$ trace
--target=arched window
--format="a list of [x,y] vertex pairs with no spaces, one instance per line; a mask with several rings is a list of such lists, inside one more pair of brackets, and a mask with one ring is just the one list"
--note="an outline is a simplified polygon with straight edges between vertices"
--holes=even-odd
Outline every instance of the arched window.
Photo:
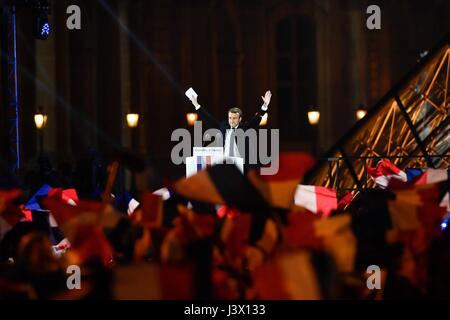
[[316,89],[317,85],[316,48],[315,27],[313,18],[301,15],[291,15],[280,20],[275,26],[276,74],[278,103],[278,118],[281,136],[285,138],[308,140],[311,136],[311,129],[308,123],[307,116],[307,111],[308,107],[316,104],[317,100],[317,94]]

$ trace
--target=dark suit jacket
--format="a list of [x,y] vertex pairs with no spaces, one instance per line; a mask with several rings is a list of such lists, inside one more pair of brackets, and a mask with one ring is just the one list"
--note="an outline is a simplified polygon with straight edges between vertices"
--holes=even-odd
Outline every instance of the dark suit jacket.
[[[208,127],[213,128],[219,129],[223,138],[222,143],[223,148],[225,144],[226,130],[231,128],[227,120],[224,120],[220,122],[211,115],[204,107],[201,107],[197,110],[200,120],[205,121]],[[255,114],[248,122],[241,122],[238,127],[238,129],[242,129],[244,132],[249,129],[253,129],[257,130],[260,122],[266,111],[260,109],[260,111]],[[247,142],[245,148],[245,153],[239,147],[239,151],[241,155],[245,154],[244,161],[244,166],[249,169],[248,162],[249,164],[248,157],[249,151],[248,153],[249,147]]]

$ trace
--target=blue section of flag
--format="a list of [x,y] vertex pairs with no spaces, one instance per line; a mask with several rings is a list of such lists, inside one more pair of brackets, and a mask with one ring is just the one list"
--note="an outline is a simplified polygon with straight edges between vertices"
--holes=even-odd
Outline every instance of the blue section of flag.
[[132,197],[128,192],[124,192],[117,195],[115,195],[114,203],[114,207],[118,210],[123,212],[127,212],[129,203],[133,198]]
[[[417,180],[422,174],[426,173],[427,169],[413,168],[408,168],[404,170],[407,175],[407,181],[410,182],[414,180]],[[447,180],[450,180],[450,170],[447,170]]]
[[197,171],[201,171],[202,169],[202,158],[201,156],[197,156]]
[[407,176],[407,182],[410,182],[416,179],[424,173],[423,169],[415,168],[409,168],[405,170],[405,172]]
[[45,184],[31,197],[25,205],[25,207],[29,209],[30,210],[44,210],[39,204],[37,200],[39,197],[43,197],[47,196],[49,192],[52,188],[50,185]]

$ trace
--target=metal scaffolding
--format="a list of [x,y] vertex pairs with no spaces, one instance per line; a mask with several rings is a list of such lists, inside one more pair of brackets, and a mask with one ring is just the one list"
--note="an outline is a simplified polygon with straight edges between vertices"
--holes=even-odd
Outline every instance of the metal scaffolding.
[[375,182],[366,180],[366,164],[374,157],[384,157],[391,158],[391,162],[401,169],[409,167],[434,168],[449,168],[450,159],[448,155],[450,148],[450,107],[449,86],[450,64],[450,32],[427,56],[377,103],[325,156],[317,165],[307,180],[308,184],[320,185],[336,189],[359,189],[365,186],[372,187]]

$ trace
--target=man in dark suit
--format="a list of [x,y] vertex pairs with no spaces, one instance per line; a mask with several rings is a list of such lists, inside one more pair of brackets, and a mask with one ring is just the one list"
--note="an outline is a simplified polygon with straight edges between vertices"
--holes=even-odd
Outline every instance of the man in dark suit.
[[[219,129],[222,135],[222,145],[224,148],[224,156],[229,157],[242,157],[248,169],[248,165],[247,157],[245,150],[250,150],[242,145],[236,144],[236,130],[241,128],[244,132],[249,129],[253,129],[257,130],[262,118],[267,111],[272,96],[270,91],[266,91],[265,95],[261,97],[263,101],[260,111],[255,114],[248,122],[242,122],[242,116],[243,114],[241,109],[235,107],[228,110],[228,121],[224,120],[220,122],[216,119],[203,107],[198,102],[196,96],[190,96],[191,101],[199,115],[201,120],[205,120],[210,127]],[[231,138],[235,136],[235,140]]]

